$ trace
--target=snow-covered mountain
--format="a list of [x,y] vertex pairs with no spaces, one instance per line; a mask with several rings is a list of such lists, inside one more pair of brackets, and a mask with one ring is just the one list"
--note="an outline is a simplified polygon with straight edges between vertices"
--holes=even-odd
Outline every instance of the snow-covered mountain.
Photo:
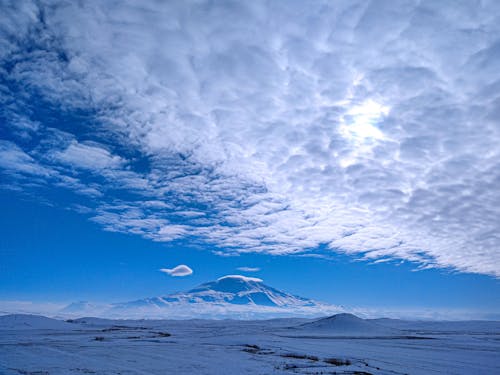
[[107,308],[107,306],[103,306],[85,301],[77,301],[79,302],[74,302],[68,305],[59,311],[60,313],[65,314],[78,314],[91,315],[95,314],[100,311]]
[[[181,292],[159,297],[146,298],[133,301],[111,304],[106,310],[100,309],[94,315],[110,317],[145,318],[185,318],[189,317],[210,318],[248,318],[294,316],[318,316],[343,311],[340,307],[326,304],[280,291],[265,284],[261,279],[237,275],[227,275],[214,281],[205,283],[186,292]],[[59,312],[63,313],[71,313],[71,315],[89,315],[88,303],[82,304],[85,309],[79,313],[77,304],[73,304]]]
[[123,308],[151,306],[160,308],[175,303],[195,304],[202,303],[265,306],[293,307],[300,306],[315,306],[316,302],[308,299],[292,295],[278,290],[264,284],[261,279],[236,275],[228,275],[211,282],[205,283],[197,287],[186,292],[177,293],[162,297],[148,298],[116,305],[115,308]]

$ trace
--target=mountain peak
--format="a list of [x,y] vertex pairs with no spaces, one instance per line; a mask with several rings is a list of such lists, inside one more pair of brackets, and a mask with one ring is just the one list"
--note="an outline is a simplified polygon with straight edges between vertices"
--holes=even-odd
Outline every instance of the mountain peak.
[[226,293],[242,296],[242,294],[246,294],[254,292],[270,289],[264,284],[262,279],[240,275],[227,275],[217,279],[217,280],[202,284],[187,293],[200,293],[200,292],[212,294],[213,292]]

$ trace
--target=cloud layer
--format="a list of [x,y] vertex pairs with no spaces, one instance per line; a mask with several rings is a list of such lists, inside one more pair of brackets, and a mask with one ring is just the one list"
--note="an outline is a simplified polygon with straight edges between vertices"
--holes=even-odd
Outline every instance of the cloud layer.
[[253,251],[280,254],[313,251],[319,246],[375,260],[402,259],[417,262],[423,267],[447,267],[461,271],[500,275],[500,45],[500,4],[495,1],[474,2],[386,1],[321,2],[162,2],[120,3],[14,2],[3,5],[0,20],[0,98],[4,128],[0,134],[0,164],[3,188],[24,190],[63,188],[79,194],[73,206],[107,230],[133,233],[157,241],[187,239],[215,247],[223,254]]

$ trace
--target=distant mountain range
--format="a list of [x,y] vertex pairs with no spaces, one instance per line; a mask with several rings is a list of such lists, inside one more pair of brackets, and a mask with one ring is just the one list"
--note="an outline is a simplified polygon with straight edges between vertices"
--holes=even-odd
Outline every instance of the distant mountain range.
[[294,316],[319,316],[343,311],[342,307],[327,304],[290,294],[265,285],[261,279],[237,275],[227,275],[214,281],[208,282],[186,292],[181,292],[159,297],[146,298],[133,301],[103,305],[95,304],[83,301],[73,303],[60,310],[60,314],[74,316],[93,316],[135,318],[185,318],[189,317],[210,318],[258,318]]

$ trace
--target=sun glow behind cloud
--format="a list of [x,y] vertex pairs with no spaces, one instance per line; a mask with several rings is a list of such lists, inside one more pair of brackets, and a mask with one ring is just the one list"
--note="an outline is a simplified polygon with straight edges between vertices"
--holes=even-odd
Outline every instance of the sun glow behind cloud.
[[354,105],[350,107],[340,121],[341,124],[339,128],[340,134],[348,140],[354,143],[353,152],[348,156],[341,159],[340,164],[344,168],[356,163],[358,158],[368,156],[373,148],[378,142],[388,138],[377,126],[390,111],[389,107],[381,104],[372,99],[368,99],[358,105]]
[[368,142],[372,140],[380,140],[386,138],[377,125],[389,112],[389,107],[381,104],[371,99],[369,99],[358,105],[352,106],[346,113],[342,120],[342,124],[339,131],[346,137],[361,142]]

